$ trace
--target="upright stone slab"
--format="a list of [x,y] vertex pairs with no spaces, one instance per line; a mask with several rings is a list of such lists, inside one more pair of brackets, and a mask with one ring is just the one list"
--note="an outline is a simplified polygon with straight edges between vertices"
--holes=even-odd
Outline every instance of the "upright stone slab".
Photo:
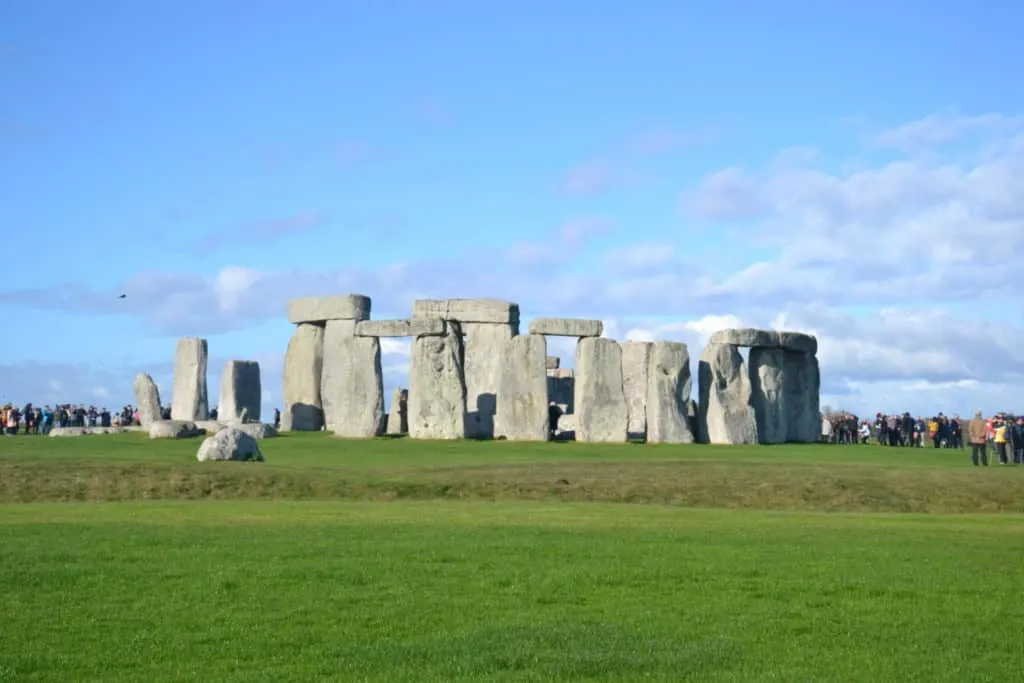
[[820,441],[821,425],[820,400],[820,371],[818,361],[814,354],[791,351],[784,351],[784,399],[786,414],[787,442],[814,443]]
[[548,402],[553,402],[560,407],[564,414],[575,414],[575,371],[571,368],[548,369],[547,373]]
[[186,421],[207,420],[209,412],[207,386],[208,343],[206,339],[194,338],[182,338],[177,341],[174,370],[174,381],[172,399],[171,416],[173,420]]
[[466,408],[466,391],[464,375],[464,353],[460,326],[455,321],[448,321],[446,334],[440,336],[428,335],[416,337],[411,348],[411,363],[408,404],[408,422],[410,438],[425,439],[459,439],[465,436]]
[[764,444],[774,444],[785,443],[788,439],[788,417],[786,403],[785,374],[785,351],[780,348],[769,348],[755,347],[750,350],[748,361],[752,395],[752,400],[757,426],[758,442]]
[[407,392],[400,388],[396,388],[393,393],[393,396],[387,420],[387,434],[390,436],[399,436],[408,433],[407,406]]
[[701,430],[711,444],[758,444],[756,421],[752,404],[752,390],[749,377],[737,346],[730,344],[710,344],[704,349],[699,362],[699,405]]
[[262,393],[260,367],[257,361],[232,360],[227,362],[222,373],[218,411],[218,419],[223,422],[240,421],[244,412],[249,421],[260,422]]
[[627,441],[628,414],[623,384],[621,347],[615,340],[596,337],[587,337],[578,341],[576,353],[576,382],[575,387],[576,441],[622,443]]
[[384,404],[380,340],[375,337],[358,337],[354,336],[355,320],[329,320],[325,328],[321,388],[325,422],[328,430],[340,437],[351,438],[371,438],[383,434]]
[[694,443],[695,437],[687,417],[692,387],[689,352],[686,343],[659,340],[651,345],[649,362],[646,403],[647,443]]
[[140,425],[147,430],[154,421],[162,419],[162,411],[158,387],[150,375],[146,373],[140,373],[135,377],[134,386],[135,402],[139,413]]
[[321,325],[305,323],[297,326],[289,343],[284,361],[283,394],[284,408],[281,417],[281,431],[320,431],[324,425],[321,388],[325,328]]
[[498,431],[496,436],[502,436],[511,441],[547,441],[550,433],[546,368],[546,343],[544,337],[536,335],[515,336],[504,342],[499,373],[496,422]]
[[621,344],[623,384],[627,405],[628,425],[627,429],[629,438],[637,440],[647,438],[647,428],[648,373],[652,344],[651,342],[626,342]]

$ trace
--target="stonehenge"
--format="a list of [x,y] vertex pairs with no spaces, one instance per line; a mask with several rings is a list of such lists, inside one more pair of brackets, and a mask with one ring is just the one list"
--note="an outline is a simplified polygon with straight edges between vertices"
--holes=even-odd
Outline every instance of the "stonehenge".
[[229,360],[226,364],[222,374],[220,389],[220,397],[218,405],[218,419],[222,421],[235,422],[243,422],[243,416],[248,420],[256,422],[260,420],[262,393],[259,363],[253,361]]
[[177,341],[174,365],[174,381],[172,395],[171,420],[186,421],[206,420],[208,416],[207,377],[208,347],[206,339],[184,338]]

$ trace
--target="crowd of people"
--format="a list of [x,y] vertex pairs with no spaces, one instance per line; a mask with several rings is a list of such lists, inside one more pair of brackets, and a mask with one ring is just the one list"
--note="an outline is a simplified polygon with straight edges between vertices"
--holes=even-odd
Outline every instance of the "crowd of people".
[[123,406],[118,412],[113,412],[104,407],[68,404],[37,406],[29,403],[20,408],[12,404],[7,404],[0,408],[0,432],[7,435],[28,434],[46,435],[55,427],[115,427],[141,424],[138,410],[131,406]]

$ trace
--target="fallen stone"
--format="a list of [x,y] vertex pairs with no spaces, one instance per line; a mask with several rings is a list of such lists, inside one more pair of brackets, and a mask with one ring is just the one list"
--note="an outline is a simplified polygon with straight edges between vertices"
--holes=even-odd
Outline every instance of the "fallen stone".
[[767,348],[755,347],[750,350],[748,362],[752,394],[752,402],[757,426],[758,442],[764,444],[773,444],[786,443],[788,436],[785,379],[785,351],[780,348]]
[[411,350],[411,364],[408,403],[408,419],[409,437],[419,439],[459,439],[465,436],[466,410],[466,392],[463,361],[464,357],[460,325],[450,321],[446,336],[422,336],[414,339]]
[[371,310],[371,301],[369,297],[358,294],[350,294],[322,297],[297,298],[288,301],[288,321],[294,324],[312,323],[321,325],[331,320],[351,320],[360,321],[369,319]]
[[384,337],[388,338],[411,337],[426,335],[444,335],[446,329],[444,320],[440,318],[418,318],[416,319],[382,320],[367,320],[357,323],[355,327],[355,335],[363,337]]
[[571,319],[566,318],[533,318],[529,324],[529,333],[550,336],[583,337],[600,337],[603,331],[603,322],[599,320]]
[[212,420],[195,421],[195,427],[210,435],[215,434],[225,428],[227,425],[223,422]]
[[549,437],[549,413],[546,368],[546,342],[542,336],[528,335],[514,337],[504,342],[501,358],[497,398],[497,436],[512,441],[547,441]]
[[440,318],[461,323],[485,323],[514,325],[517,335],[520,316],[519,307],[516,303],[493,299],[420,299],[413,302],[413,318]]
[[784,400],[786,415],[787,441],[801,443],[815,443],[820,441],[821,430],[820,391],[821,380],[818,359],[812,354],[785,350],[784,371]]
[[139,412],[140,425],[146,428],[155,420],[161,419],[162,411],[158,387],[150,375],[146,373],[139,373],[136,377],[134,383],[134,391],[136,406]]
[[245,433],[259,440],[267,438],[273,438],[278,436],[278,431],[272,425],[260,422],[247,422],[249,423],[227,425],[226,428],[236,429]]
[[78,437],[88,435],[92,433],[89,429],[81,427],[53,427],[47,436],[54,437]]
[[680,342],[660,341],[652,344],[649,361],[646,405],[647,443],[674,443],[689,444],[695,441],[694,433],[687,420],[687,412],[692,386],[689,354],[687,345]]
[[560,357],[556,356],[546,356],[546,370],[560,369]]
[[355,324],[351,321],[333,320],[326,324],[325,332],[321,388],[325,422],[328,430],[340,437],[351,438],[371,438],[383,434],[384,406],[380,340],[374,337],[355,337],[353,333]]
[[205,434],[205,431],[197,426],[194,422],[189,421],[171,420],[159,420],[154,422],[150,425],[149,432],[149,439],[174,439],[193,438]]
[[284,406],[281,416],[281,431],[320,431],[324,425],[321,385],[323,362],[323,347],[325,328],[314,324],[299,324],[295,330],[289,343],[284,360],[283,402]]
[[184,338],[178,340],[176,348],[171,413],[172,419],[182,421],[204,420],[208,418],[207,374],[208,348],[207,340],[198,338]]
[[575,389],[576,441],[622,443],[627,441],[627,428],[628,416],[623,384],[621,347],[615,340],[597,337],[585,337],[577,343]]
[[391,436],[399,436],[408,433],[407,404],[407,394],[402,388],[396,388],[393,393],[393,396],[386,422],[386,433]]
[[235,427],[229,427],[220,431],[215,435],[204,439],[197,452],[197,460],[201,462],[214,461],[238,461],[263,462],[264,458],[256,438]]
[[250,420],[258,422],[261,414],[262,392],[260,367],[258,362],[254,361],[231,360],[226,363],[222,375],[218,408],[218,419],[225,421],[241,420],[243,413]]
[[494,439],[496,429],[497,397],[501,373],[501,360],[505,343],[515,336],[516,330],[509,324],[467,322],[460,324],[464,354],[464,374],[466,389],[466,416],[465,437],[476,439]]
[[730,344],[710,344],[704,349],[699,362],[699,402],[701,431],[710,444],[757,444],[757,426],[752,404],[752,389],[749,376],[737,346]]
[[645,439],[647,432],[647,415],[648,373],[652,342],[626,342],[621,344],[622,352],[622,364],[623,386],[627,404],[627,430],[630,439]]

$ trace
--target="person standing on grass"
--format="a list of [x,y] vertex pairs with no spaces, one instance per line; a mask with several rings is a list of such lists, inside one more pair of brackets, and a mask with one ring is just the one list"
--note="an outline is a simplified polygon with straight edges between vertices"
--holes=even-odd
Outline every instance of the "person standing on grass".
[[979,456],[981,465],[988,467],[987,438],[987,425],[982,415],[981,411],[977,411],[974,419],[972,419],[968,425],[968,438],[972,448],[972,461],[974,466],[979,466]]
[[1018,416],[1012,428],[1013,460],[1014,464],[1024,464],[1024,416]]

